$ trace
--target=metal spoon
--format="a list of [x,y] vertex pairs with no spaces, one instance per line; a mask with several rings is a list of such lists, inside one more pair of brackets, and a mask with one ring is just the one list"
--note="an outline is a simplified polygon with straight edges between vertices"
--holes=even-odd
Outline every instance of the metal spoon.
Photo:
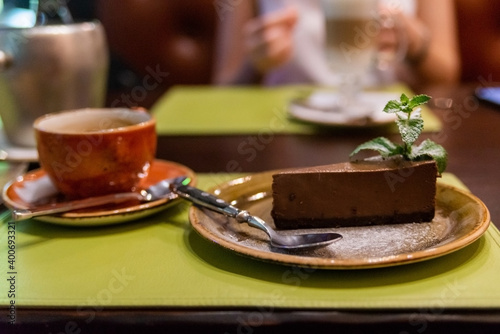
[[139,200],[144,202],[155,201],[161,199],[173,199],[177,197],[169,188],[170,183],[174,180],[183,180],[187,178],[184,176],[170,179],[165,179],[139,192],[128,192],[92,197],[85,199],[61,202],[36,206],[26,209],[14,209],[12,212],[12,219],[15,221],[23,220],[35,217],[59,213],[67,212],[79,209],[93,207],[105,204],[123,202],[129,200]]
[[290,249],[323,246],[343,237],[337,233],[317,233],[290,235],[283,235],[278,233],[263,220],[258,217],[250,215],[247,211],[239,209],[227,203],[223,200],[209,193],[188,185],[188,178],[182,182],[178,182],[181,180],[176,180],[170,184],[171,190],[179,196],[196,204],[207,208],[214,211],[236,219],[240,223],[246,222],[251,226],[262,230],[267,233],[270,239],[270,243],[273,247]]

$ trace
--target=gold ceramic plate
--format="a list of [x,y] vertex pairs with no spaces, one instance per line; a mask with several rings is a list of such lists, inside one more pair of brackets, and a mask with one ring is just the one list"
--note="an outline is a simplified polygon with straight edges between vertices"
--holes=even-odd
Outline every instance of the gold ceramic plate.
[[[436,200],[436,215],[432,222],[426,223],[399,224],[344,228],[318,229],[314,231],[333,231],[344,235],[342,239],[322,248],[297,250],[286,250],[269,247],[267,235],[261,231],[244,224],[239,224],[235,220],[213,212],[195,207],[191,207],[189,215],[192,226],[201,236],[230,250],[257,259],[284,264],[329,269],[359,269],[401,265],[430,259],[456,251],[474,242],[486,231],[490,222],[489,212],[484,203],[472,194],[442,183],[438,182]],[[229,181],[209,190],[234,205],[262,218],[275,227],[270,214],[272,203],[271,190],[272,172],[264,172]],[[297,233],[297,231],[283,231],[282,233]],[[301,229],[300,233],[309,232]]]

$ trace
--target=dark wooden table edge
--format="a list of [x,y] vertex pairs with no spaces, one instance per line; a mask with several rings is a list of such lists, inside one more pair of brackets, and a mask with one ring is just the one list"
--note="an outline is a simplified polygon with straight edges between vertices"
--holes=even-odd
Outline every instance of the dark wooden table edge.
[[433,307],[422,309],[335,309],[304,309],[261,307],[237,308],[224,308],[216,307],[200,308],[182,307],[178,308],[144,307],[103,308],[92,306],[80,309],[75,307],[53,308],[29,308],[19,307],[16,311],[16,324],[10,324],[7,317],[2,317],[0,324],[0,332],[31,333],[134,333],[138,332],[147,333],[165,332],[174,333],[192,333],[196,330],[200,330],[204,333],[287,333],[314,329],[314,333],[338,331],[353,333],[443,333],[444,331],[452,333],[500,333],[500,308],[444,309],[437,304]]

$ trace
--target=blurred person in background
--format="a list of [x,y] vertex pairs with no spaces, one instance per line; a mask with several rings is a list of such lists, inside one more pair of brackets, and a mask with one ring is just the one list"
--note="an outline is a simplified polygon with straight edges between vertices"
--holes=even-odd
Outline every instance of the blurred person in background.
[[[270,85],[304,83],[334,85],[333,76],[324,56],[324,39],[325,35],[324,20],[321,10],[321,0],[283,0],[262,0],[258,1],[240,1],[230,11],[226,11],[220,18],[214,80],[215,84],[244,84],[259,83]],[[375,66],[367,81],[371,84],[397,82],[404,82],[414,89],[423,85],[458,82],[460,75],[460,62],[453,0],[391,0],[380,1],[379,14],[385,15],[378,38],[379,50],[404,50],[404,55],[387,66]]]

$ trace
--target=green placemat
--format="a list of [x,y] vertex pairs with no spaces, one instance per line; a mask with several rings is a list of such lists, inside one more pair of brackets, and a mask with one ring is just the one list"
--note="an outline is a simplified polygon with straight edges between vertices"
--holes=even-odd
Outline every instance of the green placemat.
[[[83,314],[91,314],[103,306],[229,307],[238,306],[278,308],[407,308],[438,309],[459,307],[474,308],[500,307],[500,284],[492,284],[500,271],[500,233],[492,224],[482,238],[464,249],[436,259],[404,266],[365,270],[332,271],[290,267],[263,262],[237,255],[201,238],[190,226],[187,219],[188,204],[183,203],[164,212],[137,222],[99,228],[78,228],[60,227],[33,221],[17,222],[14,232],[3,220],[0,235],[0,303],[5,308],[13,299],[17,307],[60,306],[74,307]],[[226,173],[199,176],[199,185],[204,188],[234,177]],[[9,250],[7,238],[14,235],[15,249],[10,252],[13,263],[8,262]],[[459,186],[464,186],[450,174],[445,174],[444,181]]]
[[[289,118],[287,108],[288,102],[295,97],[303,95],[314,88],[303,86],[285,86],[273,87],[251,86],[222,87],[218,86],[180,86],[170,89],[150,110],[157,118],[157,132],[161,135],[222,135],[267,133],[300,134],[308,134],[315,133],[319,130],[324,131],[326,127],[320,127],[295,121]],[[441,130],[441,122],[428,108],[424,107],[421,112],[425,122],[424,131],[434,132]],[[383,92],[394,92],[414,95],[407,87],[400,85],[385,87]],[[396,127],[388,126],[386,131],[397,132]],[[331,131],[339,131],[338,127]]]

